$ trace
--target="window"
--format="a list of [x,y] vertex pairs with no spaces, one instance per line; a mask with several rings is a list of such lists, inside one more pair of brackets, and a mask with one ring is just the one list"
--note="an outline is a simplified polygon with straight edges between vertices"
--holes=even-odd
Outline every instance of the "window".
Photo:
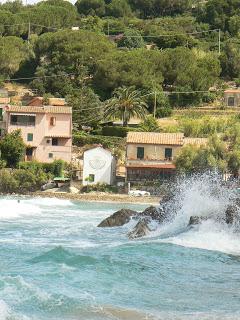
[[33,134],[32,133],[28,133],[27,136],[27,141],[33,141]]
[[165,148],[165,159],[170,160],[172,159],[172,148]]
[[235,101],[234,97],[229,97],[228,100],[228,106],[235,106]]
[[95,175],[93,174],[89,174],[89,180],[88,178],[89,182],[94,182],[95,178]]
[[21,115],[11,115],[10,118],[10,123],[11,125],[24,126],[35,126],[35,116]]
[[51,141],[52,140],[48,139],[46,140],[47,144],[50,144]]
[[52,138],[52,145],[54,146],[58,146],[59,143],[57,142],[59,142],[58,139],[59,138]]
[[53,153],[49,153],[48,156],[49,158],[53,158]]
[[144,147],[137,147],[137,159],[144,159]]
[[50,124],[51,126],[55,126],[56,124],[56,117],[51,117],[50,120]]

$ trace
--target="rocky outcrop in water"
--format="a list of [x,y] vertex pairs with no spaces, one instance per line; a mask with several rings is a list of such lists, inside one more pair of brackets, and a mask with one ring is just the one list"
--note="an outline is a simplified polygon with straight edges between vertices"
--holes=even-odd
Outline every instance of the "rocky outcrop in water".
[[99,227],[113,227],[122,226],[130,221],[131,218],[138,219],[142,219],[142,218],[149,222],[153,220],[157,221],[158,222],[163,222],[165,218],[165,214],[162,210],[157,208],[153,206],[151,206],[147,208],[142,212],[137,212],[132,210],[126,209],[122,209],[116,212],[102,221],[98,226]]
[[138,238],[148,235],[151,230],[148,225],[148,220],[144,219],[141,219],[136,225],[133,230],[128,233],[128,238],[132,240]]
[[226,223],[230,225],[238,223],[239,225],[240,221],[240,215],[239,217],[240,211],[240,199],[234,199],[236,200],[232,203],[234,204],[229,205],[226,210],[226,214],[225,219]]
[[189,220],[189,222],[188,226],[191,226],[200,224],[204,221],[208,220],[210,217],[193,216],[191,216]]
[[135,211],[128,209],[121,209],[102,221],[98,226],[99,227],[115,227],[122,226],[130,221],[131,217],[136,216],[138,213]]

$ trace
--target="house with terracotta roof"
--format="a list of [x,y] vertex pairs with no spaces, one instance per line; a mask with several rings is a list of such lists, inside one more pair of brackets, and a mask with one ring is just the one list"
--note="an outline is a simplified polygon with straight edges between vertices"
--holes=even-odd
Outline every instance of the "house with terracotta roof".
[[126,180],[130,182],[151,181],[171,178],[176,172],[174,161],[183,146],[187,144],[195,145],[199,146],[207,144],[207,139],[199,138],[185,138],[183,133],[165,133],[143,132],[129,132],[127,136],[126,157]]
[[226,106],[231,107],[240,107],[240,89],[229,89],[224,91],[224,102]]
[[17,129],[21,130],[22,138],[27,146],[25,158],[26,161],[36,160],[40,162],[50,163],[57,159],[61,159],[67,162],[71,162],[72,134],[72,110],[70,107],[63,105],[51,105],[45,106],[39,103],[39,99],[34,101],[33,105],[23,106],[8,105],[3,108],[3,121],[0,123],[2,134],[6,133],[10,133]]

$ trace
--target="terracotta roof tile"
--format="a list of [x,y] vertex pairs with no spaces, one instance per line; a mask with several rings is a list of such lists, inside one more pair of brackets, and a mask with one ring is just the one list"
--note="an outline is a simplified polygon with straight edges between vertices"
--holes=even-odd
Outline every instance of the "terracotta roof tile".
[[165,145],[177,145],[182,146],[184,143],[184,135],[181,133],[157,133],[149,132],[151,133],[145,132],[129,132],[127,136],[127,143],[130,144],[144,144]]
[[70,114],[72,113],[72,109],[71,107],[63,106],[46,106],[42,107],[36,106],[18,106],[10,105],[6,107],[6,111],[10,112],[21,113],[39,113],[62,114]]

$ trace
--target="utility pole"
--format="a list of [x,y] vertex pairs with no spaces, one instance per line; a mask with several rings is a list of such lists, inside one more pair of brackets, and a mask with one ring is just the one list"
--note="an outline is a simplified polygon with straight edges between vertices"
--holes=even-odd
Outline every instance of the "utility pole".
[[155,90],[154,95],[154,110],[153,114],[154,118],[156,118],[156,114],[157,104],[157,93]]
[[219,29],[218,36],[218,50],[220,56],[221,53],[221,29]]
[[107,32],[109,38],[110,32],[109,19],[107,22],[108,31]]

